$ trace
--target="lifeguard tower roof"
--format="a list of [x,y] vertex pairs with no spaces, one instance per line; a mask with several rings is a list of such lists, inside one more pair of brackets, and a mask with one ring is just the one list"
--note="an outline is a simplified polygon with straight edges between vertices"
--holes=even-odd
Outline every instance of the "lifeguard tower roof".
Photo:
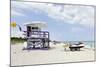
[[35,21],[34,22],[30,22],[23,24],[26,26],[36,27],[41,28],[46,28],[47,26],[45,22]]

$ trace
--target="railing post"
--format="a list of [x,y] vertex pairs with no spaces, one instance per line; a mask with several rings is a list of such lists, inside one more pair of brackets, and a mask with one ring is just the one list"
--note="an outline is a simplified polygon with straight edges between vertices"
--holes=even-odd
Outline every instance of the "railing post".
[[49,40],[50,42],[49,37],[49,31],[48,34],[48,47],[50,47]]

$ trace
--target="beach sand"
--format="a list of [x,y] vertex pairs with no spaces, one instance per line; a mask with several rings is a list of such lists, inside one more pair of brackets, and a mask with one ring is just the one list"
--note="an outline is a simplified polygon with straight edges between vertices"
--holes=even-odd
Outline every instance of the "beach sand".
[[15,45],[11,45],[11,66],[22,65],[29,65],[44,64],[58,63],[62,63],[77,62],[90,61],[94,61],[95,59],[95,50],[91,49],[88,49],[82,48],[81,51],[71,51],[67,48],[66,52],[65,50],[64,52],[64,48],[62,47],[63,43],[54,45],[54,44],[51,43],[50,46],[52,47],[48,50],[43,50],[39,49],[35,50],[28,50],[30,51],[26,50],[21,50],[23,49],[23,45],[21,44]]

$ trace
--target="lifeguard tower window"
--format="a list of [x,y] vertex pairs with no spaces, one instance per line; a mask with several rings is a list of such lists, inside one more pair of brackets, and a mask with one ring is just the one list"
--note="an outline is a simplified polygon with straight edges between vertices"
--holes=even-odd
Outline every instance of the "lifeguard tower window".
[[38,29],[38,27],[32,27],[32,29]]
[[41,31],[41,29],[37,27],[32,27],[32,31]]

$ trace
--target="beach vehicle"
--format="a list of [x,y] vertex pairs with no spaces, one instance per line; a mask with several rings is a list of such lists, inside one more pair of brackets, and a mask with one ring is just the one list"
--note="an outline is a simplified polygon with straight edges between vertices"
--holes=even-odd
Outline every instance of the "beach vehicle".
[[49,32],[47,31],[43,31],[40,29],[47,27],[46,24],[47,23],[36,22],[33,22],[29,23],[25,23],[26,29],[28,30],[24,31],[24,34],[27,41],[27,45],[25,49],[30,49],[39,48],[43,49],[41,48],[50,48],[49,41]]
[[73,51],[80,51],[80,49],[84,47],[84,44],[81,42],[77,43],[79,44],[74,44],[69,46],[70,50]]

